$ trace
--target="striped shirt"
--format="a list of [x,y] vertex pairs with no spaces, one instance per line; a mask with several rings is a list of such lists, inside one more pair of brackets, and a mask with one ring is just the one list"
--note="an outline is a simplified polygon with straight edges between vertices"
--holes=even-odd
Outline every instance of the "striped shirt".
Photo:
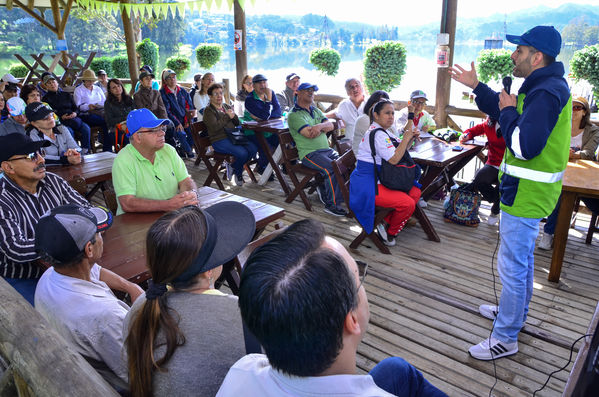
[[40,217],[53,208],[64,204],[73,203],[88,207],[89,203],[62,178],[54,174],[47,172],[45,178],[37,184],[37,194],[34,195],[24,190],[8,177],[0,178],[0,276],[7,278],[39,278],[44,271],[36,262],[40,258],[34,248],[35,237],[34,228]]

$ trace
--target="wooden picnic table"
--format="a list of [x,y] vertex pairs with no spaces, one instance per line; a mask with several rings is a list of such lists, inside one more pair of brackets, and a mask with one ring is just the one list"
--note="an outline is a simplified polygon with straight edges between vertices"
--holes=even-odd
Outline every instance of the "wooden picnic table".
[[[410,154],[416,163],[423,167],[423,174],[420,180],[422,187],[422,192],[421,196],[425,201],[429,199],[437,192],[446,185],[453,184],[453,177],[484,148],[484,145],[480,145],[460,144],[457,142],[450,144],[438,138],[432,137],[430,138],[425,138],[415,144],[410,150]],[[459,146],[463,148],[461,151],[454,151],[453,146]]]
[[[147,231],[156,219],[165,213],[162,212],[154,212],[150,213],[125,213],[114,217],[113,226],[104,233],[104,253],[98,264],[116,273],[132,282],[139,284],[150,278],[145,259],[145,243]],[[267,225],[283,217],[285,213],[282,208],[260,202],[209,187],[201,187],[197,190],[201,208],[205,208],[217,203],[225,201],[234,201],[242,203],[252,210],[256,221],[256,232],[254,238],[258,237]]]
[[87,185],[94,185],[90,191],[84,195],[88,200],[101,188],[105,191],[105,182],[112,179],[112,166],[117,154],[110,152],[101,152],[99,153],[84,155],[80,164],[74,165],[47,165],[47,171],[51,172],[60,176],[64,179],[70,182],[75,178],[80,177],[84,179]]
[[582,196],[594,198],[599,198],[599,163],[588,160],[577,160],[568,164],[562,182],[562,187],[561,202],[554,237],[554,244],[552,257],[548,280],[554,282],[559,282],[561,271],[568,235],[568,231],[577,196]]

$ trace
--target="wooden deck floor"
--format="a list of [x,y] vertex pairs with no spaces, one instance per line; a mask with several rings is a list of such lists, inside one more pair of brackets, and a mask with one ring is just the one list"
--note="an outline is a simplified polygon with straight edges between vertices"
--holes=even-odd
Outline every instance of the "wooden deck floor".
[[[371,318],[368,332],[359,349],[358,365],[361,371],[368,371],[379,361],[389,356],[401,356],[421,370],[432,383],[451,396],[487,396],[495,381],[493,363],[475,360],[468,355],[467,348],[489,336],[491,322],[478,314],[478,304],[495,301],[494,289],[500,294],[501,286],[498,277],[493,283],[492,256],[497,244],[498,229],[485,223],[489,207],[480,209],[483,221],[477,229],[445,223],[442,218],[442,202],[431,201],[426,211],[441,238],[441,243],[429,242],[419,225],[407,227],[398,237],[398,244],[391,248],[392,255],[384,255],[367,242],[351,253],[370,264],[369,274],[365,281],[370,304]],[[520,338],[518,355],[496,361],[497,383],[493,394],[497,396],[529,396],[545,382],[547,375],[567,363],[571,343],[586,332],[599,297],[599,242],[596,236],[591,246],[584,243],[590,216],[580,214],[575,229],[571,228],[560,283],[547,282],[551,252],[535,250],[535,286],[528,319]],[[287,205],[277,181],[262,186],[246,182],[242,188],[225,181],[226,188],[233,193],[286,208],[286,215],[283,221],[288,224],[307,217],[314,217],[323,222],[328,232],[347,246],[359,232],[356,221],[327,215],[317,197],[313,195],[314,212],[307,211],[299,199]],[[561,396],[571,365],[567,370],[557,374],[537,396]],[[197,167],[187,160],[189,170],[198,185],[202,185],[207,174],[203,166]]]

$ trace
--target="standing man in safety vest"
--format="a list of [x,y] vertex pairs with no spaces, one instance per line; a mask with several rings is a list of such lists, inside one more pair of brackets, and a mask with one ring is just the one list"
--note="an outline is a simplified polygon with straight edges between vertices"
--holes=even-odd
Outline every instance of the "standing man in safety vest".
[[518,351],[518,334],[526,318],[533,290],[534,250],[540,220],[551,213],[561,192],[562,179],[568,160],[572,111],[572,101],[564,75],[563,63],[554,61],[561,49],[561,36],[553,26],[536,26],[520,36],[507,35],[506,39],[517,46],[511,57],[514,64],[513,76],[525,78],[517,96],[505,92],[497,93],[478,81],[473,61],[469,71],[457,65],[450,69],[451,77],[473,89],[479,109],[500,122],[502,132],[507,148],[499,172],[501,201],[500,233],[501,243],[498,255],[498,270],[503,286],[499,306],[481,305],[479,310],[482,315],[495,321],[491,337],[470,348],[469,353],[476,359],[489,360],[513,354]]

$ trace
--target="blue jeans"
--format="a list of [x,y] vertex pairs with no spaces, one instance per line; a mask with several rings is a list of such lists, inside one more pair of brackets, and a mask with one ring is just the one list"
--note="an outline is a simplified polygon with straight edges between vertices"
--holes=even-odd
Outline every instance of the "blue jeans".
[[425,379],[420,371],[403,359],[398,357],[390,357],[379,362],[369,373],[372,377],[376,385],[387,392],[400,397],[414,397],[418,396],[427,397],[442,397],[447,395],[431,384]]
[[235,160],[231,166],[233,167],[235,175],[241,177],[243,173],[245,164],[257,154],[257,147],[250,141],[244,145],[235,145],[227,138],[212,143],[212,146],[216,152],[234,155]]
[[[263,171],[267,166],[269,164],[267,155],[264,153],[263,149],[255,135],[246,135],[248,139],[256,146],[258,151],[258,155],[257,164],[259,169]],[[274,152],[279,144],[279,140],[277,134],[273,134],[266,139],[266,140],[272,152]]]
[[5,278],[3,279],[9,284],[29,302],[34,307],[34,296],[37,284],[39,279],[6,278]]
[[516,217],[501,210],[500,227],[499,225],[501,242],[498,254],[497,264],[499,276],[503,285],[499,304],[499,308],[492,335],[496,339],[506,343],[512,343],[517,342],[519,332],[526,318],[533,290],[534,262],[534,252],[540,219]]
[[62,120],[61,118],[61,123],[70,129],[71,132],[74,139],[76,139],[74,132],[79,131],[81,135],[81,147],[91,151],[90,138],[91,134],[89,126],[78,117],[67,120]]
[[324,178],[324,197],[325,205],[340,208],[343,201],[343,196],[333,172],[332,161],[337,159],[339,157],[336,151],[329,148],[327,149],[320,149],[307,154],[302,160],[302,164],[306,166],[320,171],[321,174]]
[[103,151],[112,151],[114,139],[114,136],[109,132],[104,118],[96,114],[89,113],[80,115],[80,117],[84,122],[90,126],[95,127],[100,127],[102,131],[102,135]]

